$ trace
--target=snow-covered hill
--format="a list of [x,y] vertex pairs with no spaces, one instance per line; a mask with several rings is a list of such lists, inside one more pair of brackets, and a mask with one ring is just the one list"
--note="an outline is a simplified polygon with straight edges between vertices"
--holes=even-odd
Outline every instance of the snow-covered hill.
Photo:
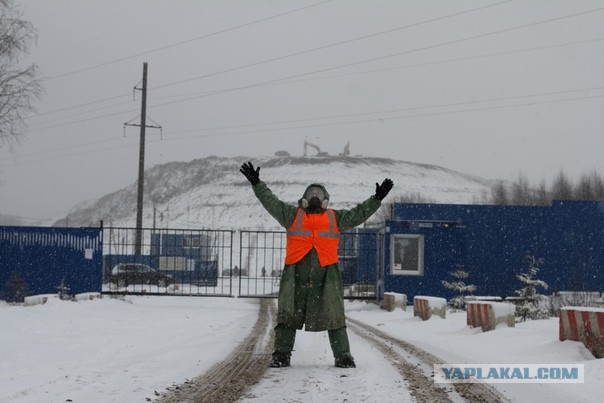
[[[419,195],[425,200],[437,203],[469,204],[485,201],[494,182],[436,166],[379,158],[340,156],[320,157],[278,157],[255,159],[244,157],[229,158],[209,157],[188,162],[172,162],[147,169],[145,175],[143,227],[152,228],[155,212],[155,226],[161,228],[280,229],[276,221],[265,212],[256,199],[248,182],[238,170],[242,163],[251,160],[254,165],[261,167],[260,176],[282,200],[296,204],[308,184],[315,182],[323,183],[331,196],[331,208],[349,208],[373,194],[377,183],[388,177],[394,181],[395,186],[385,203]],[[136,205],[137,183],[93,201],[75,206],[66,218],[57,221],[56,225],[82,226],[97,225],[102,220],[106,226],[134,227],[136,222]]]

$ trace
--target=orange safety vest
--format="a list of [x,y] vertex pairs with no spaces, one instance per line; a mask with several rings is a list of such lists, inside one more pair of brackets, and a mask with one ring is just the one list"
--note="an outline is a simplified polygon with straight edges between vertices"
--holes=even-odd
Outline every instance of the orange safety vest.
[[334,211],[329,209],[320,214],[308,214],[303,209],[299,208],[294,221],[287,231],[287,239],[285,263],[287,265],[294,264],[300,261],[312,248],[316,249],[319,259],[320,265],[324,267],[338,262],[338,250],[340,235],[337,225]]

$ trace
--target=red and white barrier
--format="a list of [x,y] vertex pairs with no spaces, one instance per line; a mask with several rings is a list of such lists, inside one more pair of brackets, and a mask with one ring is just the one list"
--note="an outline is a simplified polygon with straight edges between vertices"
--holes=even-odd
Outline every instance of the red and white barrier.
[[562,341],[567,340],[580,341],[589,349],[596,358],[604,358],[604,309],[600,308],[576,307],[564,307],[560,309],[559,332],[559,339]]
[[406,294],[397,293],[393,292],[385,292],[384,294],[383,307],[386,311],[391,312],[395,310],[395,309],[399,307],[406,312],[407,304],[407,298]]
[[444,319],[446,318],[446,299],[442,298],[425,296],[415,296],[413,302],[414,312],[414,316],[418,316],[424,321],[429,319],[433,315],[439,316]]
[[509,327],[515,327],[515,306],[510,303],[480,301],[482,302],[472,301],[467,303],[467,308],[466,312],[467,316],[467,324],[472,327],[481,327],[483,332],[493,330],[501,323],[505,323]]

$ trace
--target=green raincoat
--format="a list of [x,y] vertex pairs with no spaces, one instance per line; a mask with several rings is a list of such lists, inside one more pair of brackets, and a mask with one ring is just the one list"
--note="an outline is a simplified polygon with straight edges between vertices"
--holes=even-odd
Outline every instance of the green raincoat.
[[[285,265],[281,278],[278,305],[278,315],[277,322],[291,329],[301,329],[304,324],[307,331],[319,331],[339,329],[345,326],[345,320],[341,274],[338,263],[321,268],[316,250],[312,249],[303,259],[293,265]],[[266,210],[286,229],[290,227],[294,221],[299,207],[285,203],[278,199],[265,183],[261,181],[253,187],[255,194]],[[366,200],[350,210],[334,210],[338,228],[340,232],[356,227],[364,222],[377,211],[382,203],[372,196]],[[323,187],[327,198],[330,196]]]

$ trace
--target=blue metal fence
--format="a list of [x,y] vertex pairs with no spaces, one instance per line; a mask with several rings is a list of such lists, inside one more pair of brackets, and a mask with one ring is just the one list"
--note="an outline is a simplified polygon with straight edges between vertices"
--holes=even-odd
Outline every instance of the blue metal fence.
[[57,293],[60,288],[74,294],[85,292],[100,292],[102,279],[102,228],[62,228],[1,226],[0,231],[0,298],[11,300],[24,294],[34,294]]

